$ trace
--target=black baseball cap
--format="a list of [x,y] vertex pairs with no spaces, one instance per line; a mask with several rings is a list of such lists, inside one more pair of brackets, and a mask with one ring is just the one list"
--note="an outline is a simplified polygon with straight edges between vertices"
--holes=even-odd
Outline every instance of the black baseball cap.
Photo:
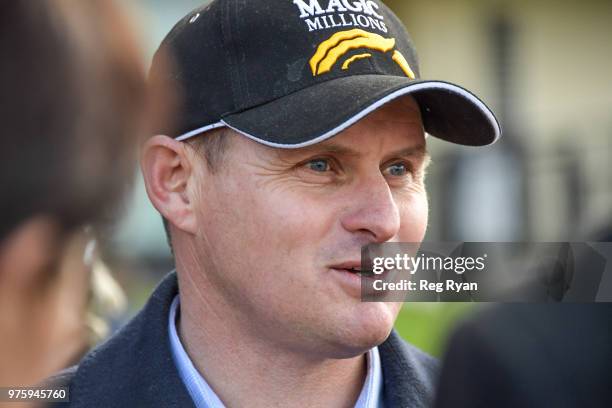
[[[269,146],[284,148],[297,148],[313,144],[332,137],[383,105],[405,95],[411,95],[420,106],[425,130],[435,137],[463,145],[489,145],[501,136],[500,127],[493,113],[478,97],[460,86],[444,81],[422,79],[414,46],[404,26],[388,7],[378,0],[214,0],[190,13],[177,23],[162,43],[153,61],[151,79],[172,87],[182,96],[174,129],[160,129],[160,133],[184,140],[215,128],[227,126],[252,139]],[[159,61],[163,53],[172,59],[171,70]]]

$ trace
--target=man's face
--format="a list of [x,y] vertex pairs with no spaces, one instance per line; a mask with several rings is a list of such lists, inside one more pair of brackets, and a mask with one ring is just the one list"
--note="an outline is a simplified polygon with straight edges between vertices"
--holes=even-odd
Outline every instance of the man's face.
[[267,338],[281,346],[336,357],[353,356],[383,341],[389,334],[402,303],[360,302],[360,277],[343,269],[359,266],[361,247],[370,243],[394,242],[421,242],[426,231],[428,208],[423,178],[427,160],[423,127],[419,110],[413,98],[405,98],[383,107],[333,138],[310,147],[297,149],[277,149],[264,146],[235,133],[231,135],[230,146],[221,168],[214,175],[207,172],[203,163],[197,170],[202,181],[198,186],[197,218],[199,227],[195,242],[195,261],[203,274],[208,301],[213,295],[223,306],[225,316],[260,338]]

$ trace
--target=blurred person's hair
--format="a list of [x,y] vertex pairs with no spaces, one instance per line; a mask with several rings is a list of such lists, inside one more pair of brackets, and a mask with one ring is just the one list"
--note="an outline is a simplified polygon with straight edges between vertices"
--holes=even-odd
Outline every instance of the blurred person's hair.
[[[113,218],[135,175],[138,143],[145,135],[152,108],[146,85],[141,55],[128,22],[112,0],[11,0],[0,2],[0,205],[0,318],[2,335],[0,339],[0,380],[27,385],[71,363],[78,346],[104,335],[105,328],[91,313],[104,317],[112,311],[108,299],[114,298],[114,306],[120,306],[121,294],[105,275],[84,261],[89,234],[83,226],[94,225],[94,232]],[[92,306],[102,301],[99,309]]]
[[110,1],[78,0],[13,0],[0,2],[0,90],[0,116],[2,123],[0,142],[0,219],[0,241],[25,220],[37,215],[51,216],[62,230],[68,231],[78,226],[103,219],[110,214],[131,182],[134,172],[137,135],[141,132],[145,99],[145,89],[139,52],[127,31],[129,27]]

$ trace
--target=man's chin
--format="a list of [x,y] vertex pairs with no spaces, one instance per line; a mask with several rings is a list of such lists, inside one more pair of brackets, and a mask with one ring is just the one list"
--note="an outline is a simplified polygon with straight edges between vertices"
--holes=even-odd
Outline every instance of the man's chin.
[[391,331],[391,327],[389,330],[378,333],[369,333],[364,336],[357,336],[347,340],[338,345],[337,350],[334,354],[334,357],[340,359],[353,358],[362,354],[384,342],[388,337]]
[[369,304],[375,308],[381,308],[381,310],[368,310],[349,326],[352,327],[345,327],[341,334],[342,339],[337,339],[341,346],[343,356],[338,358],[348,358],[356,356],[365,352],[383,343],[388,337],[393,328],[394,323],[397,315],[393,307],[387,309],[385,304]]

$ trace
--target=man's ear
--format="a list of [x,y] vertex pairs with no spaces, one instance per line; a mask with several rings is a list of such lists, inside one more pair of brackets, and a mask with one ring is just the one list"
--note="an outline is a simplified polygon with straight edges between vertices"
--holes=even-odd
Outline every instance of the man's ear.
[[177,228],[189,233],[195,233],[197,224],[193,206],[194,200],[188,187],[190,178],[195,176],[193,172],[193,156],[188,153],[186,145],[167,136],[159,135],[151,138],[144,144],[141,157],[141,168],[144,178],[147,193],[153,205],[160,213],[166,219]]

